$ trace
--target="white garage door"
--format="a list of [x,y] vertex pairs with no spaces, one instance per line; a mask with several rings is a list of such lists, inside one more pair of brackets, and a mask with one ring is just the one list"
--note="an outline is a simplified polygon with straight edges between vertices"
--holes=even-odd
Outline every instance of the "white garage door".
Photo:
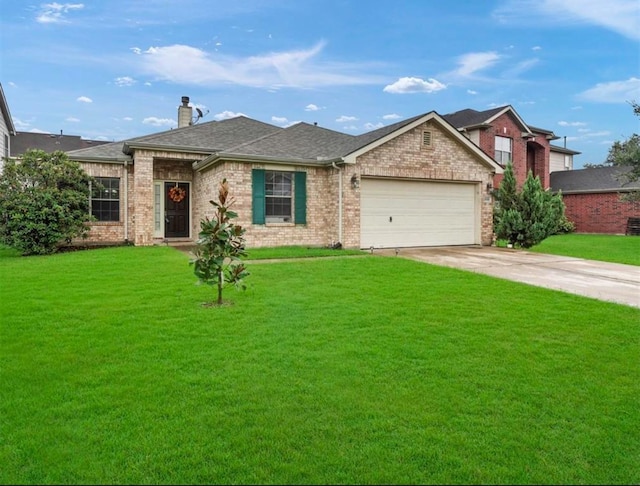
[[480,217],[476,203],[476,184],[373,179],[361,179],[361,248],[377,248],[479,244],[479,233],[477,229],[480,223]]

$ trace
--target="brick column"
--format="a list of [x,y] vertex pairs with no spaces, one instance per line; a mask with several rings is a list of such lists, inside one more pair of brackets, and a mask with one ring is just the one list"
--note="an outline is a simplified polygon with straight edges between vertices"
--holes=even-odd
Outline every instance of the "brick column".
[[148,151],[136,151],[135,155],[134,168],[133,196],[135,200],[133,217],[134,221],[134,227],[133,232],[135,246],[147,246],[153,244],[153,157]]

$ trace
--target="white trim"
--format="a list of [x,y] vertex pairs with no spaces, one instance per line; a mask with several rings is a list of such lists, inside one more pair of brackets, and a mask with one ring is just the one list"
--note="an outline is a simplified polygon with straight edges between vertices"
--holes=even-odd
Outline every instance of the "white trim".
[[[153,182],[154,187],[153,196],[153,238],[166,238],[165,233],[165,220],[164,216],[166,195],[164,193],[164,187],[165,183],[170,182],[182,184],[186,184],[188,187],[189,201],[188,214],[189,222],[188,227],[189,231],[188,235],[182,238],[192,238],[193,220],[193,204],[192,181],[155,179]],[[159,217],[160,227],[158,231],[156,228],[157,218],[156,205],[156,187],[160,188],[159,193],[160,197],[159,208]]]

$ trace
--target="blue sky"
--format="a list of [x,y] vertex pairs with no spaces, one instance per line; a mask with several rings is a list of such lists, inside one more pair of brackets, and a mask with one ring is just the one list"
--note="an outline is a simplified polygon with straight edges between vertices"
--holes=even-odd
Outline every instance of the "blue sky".
[[639,132],[640,118],[634,115],[629,101],[640,101],[640,2],[634,0],[460,0],[449,2],[430,0],[241,0],[87,0],[70,3],[0,0],[0,78],[17,130],[80,135],[84,138],[115,141],[175,128],[181,96],[189,96],[192,104],[204,113],[203,121],[219,120],[240,114],[283,127],[301,121],[356,135],[431,110],[445,115],[468,107],[480,111],[509,104],[532,126],[551,130],[561,138],[552,143],[580,151],[574,165],[603,162],[612,143]]

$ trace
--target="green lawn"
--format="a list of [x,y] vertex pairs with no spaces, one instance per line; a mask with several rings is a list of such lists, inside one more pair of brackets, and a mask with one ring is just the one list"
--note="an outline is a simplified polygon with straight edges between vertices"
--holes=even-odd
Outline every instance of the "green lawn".
[[197,286],[186,254],[167,247],[122,247],[25,258],[0,250],[0,388],[0,483],[5,484],[495,484],[639,484],[640,476],[640,310],[395,257],[306,258],[280,263],[250,262],[247,292],[224,291],[233,304],[219,308],[201,305],[214,298],[212,288]]
[[634,265],[640,265],[640,236],[581,234],[569,234],[552,236],[544,240],[539,244],[530,249],[530,251],[575,257],[596,260]]

